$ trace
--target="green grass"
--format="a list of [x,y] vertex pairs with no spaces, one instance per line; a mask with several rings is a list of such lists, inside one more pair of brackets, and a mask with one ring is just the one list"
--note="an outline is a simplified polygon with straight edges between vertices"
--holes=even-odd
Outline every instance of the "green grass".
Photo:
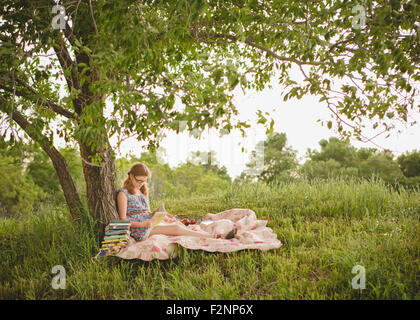
[[[162,261],[123,260],[115,257],[106,257],[95,263],[90,260],[98,252],[100,240],[96,234],[93,222],[88,218],[78,225],[72,223],[67,208],[54,208],[47,206],[28,216],[0,220],[0,299],[420,299],[420,223],[420,191],[392,191],[380,182],[332,180],[327,182],[302,182],[274,185],[258,184],[258,194],[254,185],[236,187],[223,193],[189,199],[151,199],[151,206],[155,207],[164,201],[166,209],[173,214],[198,214],[215,213],[232,208],[250,208],[256,212],[258,219],[265,219],[284,245],[279,249],[266,251],[246,250],[229,253],[210,253],[200,250],[190,250],[180,247],[178,258]],[[351,289],[352,267],[360,264],[366,269],[366,290]],[[53,290],[51,283],[53,278],[52,269],[54,265],[64,265],[66,272],[66,289]]]

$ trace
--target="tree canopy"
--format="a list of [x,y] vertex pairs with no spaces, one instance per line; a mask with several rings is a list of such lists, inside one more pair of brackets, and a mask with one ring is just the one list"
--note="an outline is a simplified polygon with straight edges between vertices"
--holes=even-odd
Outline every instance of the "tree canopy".
[[[238,85],[245,91],[251,89],[263,90],[275,74],[284,89],[279,94],[284,100],[309,94],[316,95],[332,113],[335,121],[326,122],[329,128],[335,127],[344,136],[354,134],[363,139],[364,119],[372,119],[373,128],[390,130],[397,119],[409,123],[409,113],[418,111],[417,102],[420,54],[418,18],[420,7],[417,1],[366,1],[361,5],[342,0],[306,1],[275,0],[269,1],[248,0],[244,1],[188,0],[171,1],[63,0],[58,11],[53,9],[56,3],[50,0],[4,0],[0,5],[0,95],[1,127],[6,128],[8,144],[26,137],[37,142],[52,160],[69,207],[74,215],[82,206],[64,157],[54,147],[54,134],[79,145],[86,185],[89,209],[104,221],[115,215],[112,192],[115,188],[115,156],[108,140],[115,134],[119,139],[132,135],[148,143],[149,150],[157,148],[163,128],[180,131],[179,123],[185,121],[187,129],[212,127],[230,130],[237,127],[244,134],[249,124],[239,121],[233,124],[232,117],[239,113],[232,101],[233,91]],[[291,72],[293,66],[300,70],[301,79],[292,79]],[[273,135],[273,121],[266,132]],[[185,109],[180,110],[175,106],[179,101]]]

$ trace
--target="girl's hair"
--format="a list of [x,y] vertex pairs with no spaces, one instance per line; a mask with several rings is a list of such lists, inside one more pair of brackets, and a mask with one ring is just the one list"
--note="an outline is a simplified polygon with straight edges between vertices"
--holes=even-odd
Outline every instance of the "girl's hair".
[[[139,162],[132,165],[128,173],[127,172],[127,177],[123,182],[123,187],[128,190],[129,194],[135,194],[135,190],[131,180],[129,176],[131,172],[134,176],[147,176],[147,179],[148,178],[152,176],[151,172],[147,166],[144,164]],[[147,181],[141,186],[140,191],[146,196],[148,196],[149,189],[148,191]]]

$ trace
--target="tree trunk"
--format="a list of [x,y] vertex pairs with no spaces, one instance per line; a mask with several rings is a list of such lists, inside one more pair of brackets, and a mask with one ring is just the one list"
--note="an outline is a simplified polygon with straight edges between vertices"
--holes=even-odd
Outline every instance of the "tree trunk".
[[[82,162],[87,191],[87,200],[90,213],[100,223],[102,227],[109,223],[110,220],[119,218],[116,206],[116,191],[115,182],[116,178],[115,165],[112,156],[112,150],[108,147],[104,152],[100,153],[102,160],[103,160],[101,165],[92,164],[90,156],[99,153],[92,150],[85,144],[79,141],[80,153],[82,158]],[[109,147],[108,138],[103,138]]]
[[50,158],[57,173],[59,180],[61,186],[68,206],[73,220],[79,219],[82,215],[84,210],[85,210],[83,206],[72,178],[69,171],[67,164],[63,156],[54,148],[49,148],[49,146],[42,146],[43,150],[47,153]]
[[12,117],[15,122],[35,141],[39,143],[41,147],[47,154],[51,160],[55,169],[67,203],[72,217],[75,220],[82,216],[84,209],[70,173],[65,159],[64,158],[55,147],[50,147],[50,141],[43,135],[33,130],[32,125],[25,119],[21,113],[17,112],[13,112]]
[[[80,140],[78,141],[86,185],[87,201],[89,212],[96,220],[101,233],[104,227],[111,219],[118,219],[118,215],[116,205],[116,189],[115,185],[116,175],[112,149],[110,147],[108,136],[104,134],[97,138],[98,140],[96,146],[91,151],[91,147],[87,142]],[[79,125],[86,127],[91,125],[99,127],[101,125],[99,119],[103,120],[103,111],[105,107],[105,94],[95,93],[91,91],[90,84],[98,82],[101,78],[99,69],[92,68],[84,74],[90,77],[90,82],[86,81],[80,88],[81,92],[73,102],[76,111],[80,117],[80,121]],[[88,118],[93,123],[85,123],[83,119],[84,110],[96,103],[102,104],[102,109],[94,118],[90,114]],[[91,66],[91,59],[85,52],[80,52],[76,54],[76,64],[84,63]],[[102,163],[98,165],[92,163],[92,156],[99,156]]]

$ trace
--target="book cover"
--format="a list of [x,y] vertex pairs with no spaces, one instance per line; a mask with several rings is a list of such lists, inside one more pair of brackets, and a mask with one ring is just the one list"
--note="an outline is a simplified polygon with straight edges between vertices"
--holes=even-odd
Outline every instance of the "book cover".
[[110,220],[110,224],[129,224],[130,222],[131,221],[125,220]]
[[129,220],[120,220],[120,222],[117,221],[119,220],[112,220],[107,224],[110,225],[121,225],[123,226],[131,223],[131,221]]
[[102,246],[114,245],[121,244],[121,243],[124,244],[128,243],[128,240],[120,240],[116,241],[104,242],[103,241]]
[[128,230],[118,230],[114,231],[109,231],[105,232],[105,236],[122,235],[128,234],[131,232]]
[[103,245],[101,248],[101,250],[106,250],[113,247],[124,247],[128,244],[126,243],[116,243],[118,244],[113,244]]
[[119,243],[117,242],[126,242],[130,239],[111,239],[113,240],[108,240],[102,241],[102,244]]
[[128,234],[125,234],[121,235],[116,235],[106,236],[105,235],[104,240],[119,239],[128,239]]
[[126,226],[108,226],[104,229],[107,231],[123,230],[129,230],[130,226],[128,225]]
[[102,241],[102,244],[117,242],[127,241],[129,240],[128,236],[127,238],[119,238],[106,240]]
[[155,211],[160,212],[167,212],[164,206],[164,203],[162,203],[158,209]]
[[130,223],[120,224],[110,224],[107,226],[112,227],[121,227],[126,228],[124,227],[129,227],[131,223],[131,220]]
[[122,246],[120,245],[124,246],[129,242],[127,241],[120,241],[118,242],[112,242],[106,243],[102,243],[101,247],[103,248],[107,248],[111,246]]
[[113,228],[125,228],[130,227],[131,222],[130,220],[130,224],[109,224],[108,227]]

